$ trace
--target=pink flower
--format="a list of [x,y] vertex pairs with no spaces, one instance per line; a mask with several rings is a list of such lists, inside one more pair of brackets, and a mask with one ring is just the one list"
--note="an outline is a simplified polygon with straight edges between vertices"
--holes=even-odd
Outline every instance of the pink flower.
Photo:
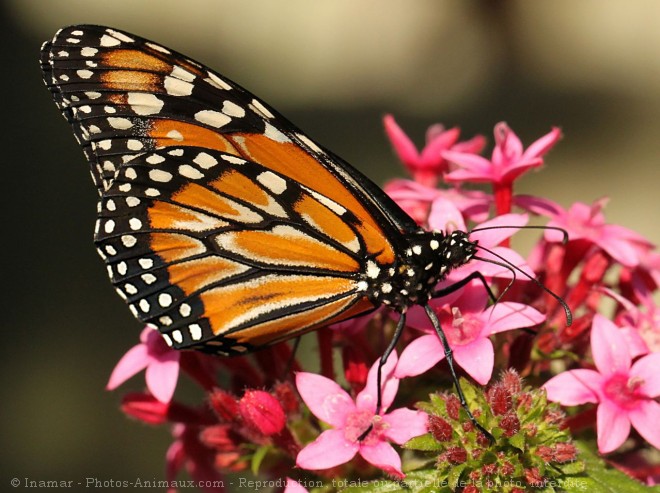
[[[545,320],[545,316],[530,306],[512,302],[502,302],[486,309],[488,299],[481,283],[473,282],[464,287],[459,297],[451,302],[451,306],[447,305],[447,299],[431,300],[430,304],[436,312],[454,355],[456,364],[461,367],[479,383],[485,385],[491,378],[494,365],[494,349],[489,337],[494,334],[510,330],[537,325]],[[423,310],[415,308],[408,311],[408,325],[431,333],[415,340],[406,347],[394,372],[397,378],[419,375],[434,366],[445,357],[444,350],[439,338]]]
[[172,399],[178,378],[180,353],[170,348],[156,329],[146,326],[140,334],[140,343],[129,350],[120,360],[115,367],[106,386],[106,390],[113,390],[130,378],[146,368],[145,376],[147,387],[153,396],[157,398],[160,402],[167,403]]
[[543,163],[542,157],[550,150],[561,137],[561,131],[555,127],[547,134],[535,141],[524,152],[521,141],[505,122],[501,122],[496,125],[494,130],[495,144],[490,160],[472,153],[458,152],[452,149],[443,152],[443,156],[449,161],[457,165],[459,169],[452,171],[445,176],[447,182],[473,182],[510,183],[530,169],[540,167]]
[[604,454],[613,451],[623,444],[630,432],[631,424],[645,440],[655,447],[660,449],[660,404],[654,399],[660,395],[660,354],[654,352],[639,359],[633,364],[628,346],[622,333],[612,322],[598,314],[594,318],[591,336],[591,350],[597,370],[581,369],[567,371],[552,378],[544,385],[549,399],[568,406],[590,403],[598,403],[597,416],[597,439],[599,451]]
[[287,477],[286,480],[286,487],[284,491],[284,493],[308,493],[308,490],[302,486],[299,482]]
[[[598,246],[618,262],[627,267],[635,267],[640,263],[643,253],[652,249],[652,244],[639,234],[627,228],[616,225],[606,224],[602,211],[608,199],[600,199],[590,206],[580,202],[575,203],[567,210],[563,209],[560,205],[549,200],[536,197],[522,196],[517,198],[517,203],[534,213],[545,215],[551,218],[548,226],[558,227],[567,231],[570,241],[584,239]],[[558,231],[546,230],[545,239],[551,242],[557,242],[562,240],[562,233]]]
[[283,429],[286,423],[286,417],[281,404],[275,397],[265,391],[257,390],[247,390],[239,402],[239,411],[244,420],[250,427],[266,436],[277,434]]
[[[484,192],[473,190],[463,190],[459,188],[439,189],[426,186],[411,180],[395,179],[387,183],[384,188],[385,192],[420,225],[427,225],[432,216],[435,224],[434,228],[446,231],[446,224],[454,222],[453,217],[445,218],[440,216],[446,207],[445,203],[449,203],[452,211],[458,210],[466,220],[472,220],[476,222],[481,222],[487,219],[491,201],[490,196]],[[455,225],[452,229],[459,229]],[[464,223],[462,217],[460,223]]]
[[442,125],[433,125],[427,131],[425,147],[420,153],[414,144],[397,124],[392,115],[386,115],[383,120],[386,132],[397,155],[412,175],[414,180],[424,185],[434,187],[437,183],[438,177],[447,170],[447,162],[442,154],[444,150],[452,149],[464,152],[480,152],[484,145],[484,139],[480,136],[475,137],[469,141],[457,143],[460,133],[459,128],[453,128],[446,131]]
[[453,150],[445,151],[442,156],[459,168],[445,175],[445,181],[450,182],[487,182],[493,184],[496,211],[498,215],[507,213],[511,211],[513,195],[513,181],[530,169],[540,167],[543,163],[542,157],[551,149],[561,136],[559,128],[553,128],[550,132],[533,143],[524,152],[522,144],[518,137],[505,123],[501,122],[494,127],[495,145],[490,160],[474,154],[457,152]]
[[348,462],[358,453],[368,462],[399,478],[404,477],[401,467],[401,459],[388,440],[401,445],[416,436],[426,433],[426,413],[401,408],[385,414],[395,398],[400,381],[392,375],[397,362],[396,352],[392,354],[383,368],[382,378],[382,404],[380,413],[376,415],[377,388],[376,384],[378,361],[371,367],[365,388],[358,394],[355,400],[335,382],[320,375],[309,373],[297,373],[296,384],[302,398],[313,414],[333,427],[321,433],[315,441],[307,445],[297,456],[297,465],[303,469],[317,470],[330,468]]

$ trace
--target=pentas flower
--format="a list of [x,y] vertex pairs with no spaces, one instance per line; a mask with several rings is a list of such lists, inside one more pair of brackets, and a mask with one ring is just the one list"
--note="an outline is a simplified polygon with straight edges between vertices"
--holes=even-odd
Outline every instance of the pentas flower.
[[[605,198],[596,201],[591,205],[580,202],[573,203],[567,210],[549,199],[526,196],[521,196],[516,198],[516,203],[532,212],[550,217],[548,226],[560,228],[566,231],[571,242],[578,240],[585,240],[597,246],[603,250],[615,260],[626,267],[635,267],[640,263],[643,252],[651,250],[653,246],[647,239],[635,232],[622,226],[606,224],[604,215],[602,211],[607,202]],[[550,242],[557,242],[562,240],[563,234],[559,231],[548,229],[545,233],[545,239]]]
[[170,348],[156,329],[146,326],[140,334],[140,343],[129,350],[120,360],[115,367],[106,386],[106,390],[113,390],[130,378],[146,368],[145,377],[147,387],[152,395],[161,402],[166,403],[171,402],[176,386],[179,373],[179,363],[181,353]]
[[451,225],[455,217],[454,210],[460,211],[461,216],[460,221],[450,228],[454,229],[460,229],[456,224],[464,224],[464,219],[481,222],[488,218],[488,213],[492,200],[490,196],[484,192],[475,190],[464,190],[456,187],[444,189],[432,188],[414,181],[403,179],[395,179],[385,184],[384,191],[405,211],[420,225],[427,227],[430,213],[440,215],[449,207],[453,213],[447,218],[443,218],[443,223]]
[[396,353],[392,353],[382,369],[382,405],[379,413],[376,412],[377,398],[377,382],[378,360],[370,369],[366,386],[354,399],[335,382],[320,375],[302,372],[296,375],[296,385],[303,400],[314,415],[333,427],[321,433],[315,441],[307,445],[297,456],[296,463],[301,468],[311,470],[327,469],[348,462],[358,453],[368,462],[392,475],[400,478],[404,477],[401,467],[401,459],[389,442],[401,444],[416,436],[426,433],[426,415],[421,412],[403,408],[386,413],[398,391],[399,380],[392,375],[397,363]]
[[[485,385],[490,380],[494,366],[494,348],[490,339],[491,335],[510,330],[537,325],[545,320],[545,316],[532,307],[517,302],[501,302],[488,308],[488,297],[480,282],[471,282],[463,289],[460,296],[448,305],[446,300],[431,300],[430,305],[437,314],[454,356],[455,363],[462,368],[480,384]],[[444,350],[439,338],[425,314],[420,309],[410,309],[407,320],[409,326],[431,333],[420,337],[408,345],[402,354],[395,371],[395,377],[402,378],[422,374],[446,357]]]
[[479,153],[483,148],[485,141],[482,136],[478,136],[468,141],[459,143],[460,131],[457,127],[447,130],[440,124],[431,126],[427,132],[425,146],[420,153],[411,140],[396,123],[392,115],[386,115],[383,120],[386,133],[398,157],[412,175],[414,180],[420,184],[433,187],[437,184],[439,176],[448,170],[447,160],[443,157],[443,151],[453,149],[457,151]]
[[490,160],[473,153],[459,152],[455,150],[448,150],[443,152],[444,157],[459,168],[445,175],[445,181],[450,182],[465,182],[488,183],[493,184],[497,214],[503,214],[511,211],[512,185],[515,180],[530,169],[540,167],[543,163],[542,157],[552,148],[561,137],[561,132],[558,128],[554,128],[547,134],[535,141],[525,151],[518,136],[510,129],[506,123],[502,122],[495,126],[494,134],[495,140],[495,146]]
[[612,452],[622,445],[630,433],[631,424],[644,439],[656,448],[660,448],[660,404],[654,399],[660,395],[660,353],[649,354],[632,363],[629,348],[623,335],[616,325],[598,313],[594,318],[591,336],[591,350],[596,370],[578,369],[564,372],[552,378],[544,385],[549,399],[568,406],[590,403],[597,403],[597,437],[598,448],[601,453]]

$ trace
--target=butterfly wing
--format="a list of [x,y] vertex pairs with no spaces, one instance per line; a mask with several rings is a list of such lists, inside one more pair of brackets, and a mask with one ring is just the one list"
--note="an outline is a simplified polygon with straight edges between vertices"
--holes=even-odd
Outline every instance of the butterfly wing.
[[99,26],[71,26],[60,31],[41,48],[44,79],[84,151],[101,198],[96,240],[116,286],[139,319],[157,325],[174,346],[240,352],[287,338],[301,332],[374,308],[365,295],[363,277],[369,260],[383,267],[394,264],[401,233],[415,229],[414,223],[370,181],[353,168],[312,141],[279,114],[238,85],[178,53],[134,35]]

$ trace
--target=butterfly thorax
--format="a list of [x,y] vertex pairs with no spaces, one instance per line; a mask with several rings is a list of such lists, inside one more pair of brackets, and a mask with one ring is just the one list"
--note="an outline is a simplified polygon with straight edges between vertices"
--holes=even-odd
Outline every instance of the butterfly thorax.
[[436,284],[447,276],[450,271],[468,262],[475,254],[477,243],[470,241],[467,234],[461,231],[456,231],[448,235],[440,231],[429,232],[421,230],[407,236],[408,245],[393,265],[381,269],[374,261],[367,261],[366,277],[367,291],[370,300],[377,305],[386,305],[403,312],[413,305],[426,303],[432,296]]

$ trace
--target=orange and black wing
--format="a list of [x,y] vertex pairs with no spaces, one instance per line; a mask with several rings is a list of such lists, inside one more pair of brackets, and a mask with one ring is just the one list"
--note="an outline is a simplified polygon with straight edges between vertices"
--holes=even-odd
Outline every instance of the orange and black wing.
[[368,269],[392,267],[402,234],[415,228],[414,223],[369,180],[340,159],[323,149],[265,104],[239,86],[178,53],[134,35],[99,26],[73,26],[60,31],[42,47],[42,65],[45,81],[83,148],[100,195],[96,241],[119,294],[125,298],[137,318],[157,326],[173,346],[232,353],[244,352],[374,308],[366,296],[364,276]]

